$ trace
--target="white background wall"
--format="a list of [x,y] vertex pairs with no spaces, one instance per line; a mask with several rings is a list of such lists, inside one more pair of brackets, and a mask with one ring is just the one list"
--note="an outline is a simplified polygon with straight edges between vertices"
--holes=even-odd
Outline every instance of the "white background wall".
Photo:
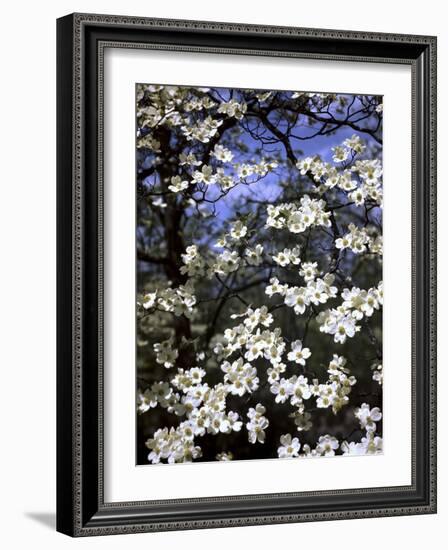
[[[239,548],[249,545],[261,549],[278,546],[291,547],[340,547],[385,548],[394,543],[411,550],[428,545],[444,535],[448,512],[448,474],[444,465],[448,451],[446,434],[447,409],[444,405],[444,390],[448,382],[446,362],[447,347],[445,311],[448,305],[444,284],[448,277],[445,248],[447,231],[443,219],[448,194],[443,167],[448,145],[447,121],[448,89],[448,37],[443,3],[439,0],[398,2],[375,0],[352,4],[323,0],[313,3],[288,0],[207,2],[196,0],[161,2],[133,0],[60,0],[56,2],[9,1],[2,9],[1,49],[0,126],[1,153],[0,170],[0,365],[1,371],[0,388],[0,540],[4,548],[80,548],[139,548],[147,546],[170,548]],[[54,532],[55,490],[55,98],[55,18],[75,11],[210,20],[439,35],[439,282],[439,512],[437,516],[404,517],[309,524],[166,533],[73,540]]]

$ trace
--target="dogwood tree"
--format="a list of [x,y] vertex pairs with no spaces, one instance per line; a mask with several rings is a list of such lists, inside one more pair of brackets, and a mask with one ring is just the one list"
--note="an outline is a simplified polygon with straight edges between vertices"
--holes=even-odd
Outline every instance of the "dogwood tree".
[[137,146],[137,359],[138,463],[162,463],[276,457],[283,458],[381,453],[382,343],[382,97],[281,91],[196,88],[140,84],[136,89]]

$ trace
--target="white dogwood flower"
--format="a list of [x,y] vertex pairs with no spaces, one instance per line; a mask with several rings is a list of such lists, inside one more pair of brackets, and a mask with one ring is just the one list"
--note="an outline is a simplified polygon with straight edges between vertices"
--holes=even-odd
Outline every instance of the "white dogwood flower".
[[306,360],[311,356],[311,352],[308,347],[302,348],[302,343],[299,339],[291,343],[291,351],[289,352],[287,357],[289,361],[292,361],[300,365],[305,366]]
[[187,180],[182,180],[180,176],[175,176],[171,178],[171,183],[168,187],[169,190],[176,193],[180,192],[188,188],[189,184]]
[[242,222],[238,220],[232,225],[230,232],[231,237],[235,240],[239,240],[247,235],[248,229]]
[[367,403],[363,403],[360,408],[355,409],[355,415],[358,419],[362,428],[372,432],[376,432],[376,426],[375,422],[381,421],[382,415],[380,409],[377,407],[370,409],[370,407]]
[[300,443],[297,437],[292,438],[291,434],[285,434],[280,437],[280,441],[281,445],[277,450],[279,458],[293,458],[298,456],[300,448]]
[[339,444],[338,440],[334,437],[329,435],[323,435],[325,436],[320,436],[316,447],[316,451],[319,455],[324,456],[334,456],[335,450],[339,448]]

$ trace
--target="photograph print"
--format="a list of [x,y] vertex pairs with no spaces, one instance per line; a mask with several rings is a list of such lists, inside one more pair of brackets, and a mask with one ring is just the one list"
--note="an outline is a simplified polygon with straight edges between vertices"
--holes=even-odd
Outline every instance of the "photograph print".
[[136,464],[145,465],[259,459],[294,459],[379,454],[383,452],[382,279],[382,96],[346,93],[195,87],[141,83],[136,86],[136,441]]

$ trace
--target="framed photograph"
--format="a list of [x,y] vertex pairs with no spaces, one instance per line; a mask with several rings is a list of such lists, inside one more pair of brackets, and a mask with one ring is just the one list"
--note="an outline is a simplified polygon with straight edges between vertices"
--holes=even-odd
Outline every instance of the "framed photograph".
[[436,37],[81,14],[72,14],[57,20],[58,70],[58,451],[57,530],[72,536],[81,536],[431,513],[436,512]]

